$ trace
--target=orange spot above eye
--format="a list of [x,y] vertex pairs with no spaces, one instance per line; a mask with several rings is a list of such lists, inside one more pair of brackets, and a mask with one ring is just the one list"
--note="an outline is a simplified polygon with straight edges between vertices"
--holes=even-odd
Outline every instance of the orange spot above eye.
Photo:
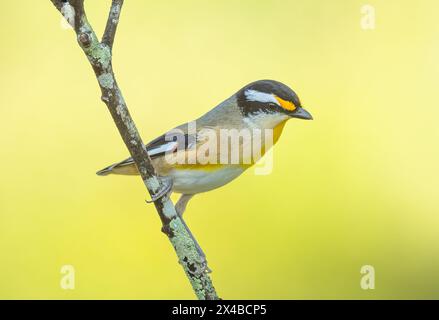
[[284,100],[281,98],[277,96],[275,96],[276,99],[283,108],[290,111],[294,111],[297,107],[292,102]]

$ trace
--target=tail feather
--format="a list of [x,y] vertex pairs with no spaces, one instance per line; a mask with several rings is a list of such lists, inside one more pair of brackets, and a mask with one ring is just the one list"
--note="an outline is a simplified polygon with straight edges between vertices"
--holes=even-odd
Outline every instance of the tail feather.
[[113,164],[102,169],[95,173],[100,176],[105,176],[111,174],[115,168],[121,167],[123,166],[132,165],[134,162],[131,157],[120,162]]
[[96,172],[97,175],[101,176],[105,176],[111,173],[111,172],[115,166],[116,165],[113,165],[109,166]]
[[[145,146],[149,155],[153,159],[162,156],[167,152],[172,152],[177,150],[178,143],[175,141],[166,141],[166,135],[162,135],[149,143],[149,144]],[[119,162],[111,165],[95,173],[100,176],[105,176],[111,174],[133,175],[137,175],[138,171],[136,167],[132,158],[131,157]],[[191,141],[186,133],[184,136],[184,141],[186,142]],[[189,145],[185,145],[186,149]]]

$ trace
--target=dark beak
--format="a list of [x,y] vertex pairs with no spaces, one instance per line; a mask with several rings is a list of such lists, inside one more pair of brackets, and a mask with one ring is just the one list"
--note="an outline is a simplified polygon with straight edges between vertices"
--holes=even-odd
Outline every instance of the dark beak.
[[311,114],[308,111],[301,107],[300,107],[288,114],[292,117],[295,118],[297,118],[307,120],[313,120],[313,118]]

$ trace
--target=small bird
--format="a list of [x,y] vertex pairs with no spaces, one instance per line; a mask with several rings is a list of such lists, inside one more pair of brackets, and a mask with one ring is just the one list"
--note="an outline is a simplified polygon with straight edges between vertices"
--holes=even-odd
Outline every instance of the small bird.
[[[229,183],[240,175],[260,158],[279,138],[287,120],[294,118],[313,120],[311,114],[303,108],[297,95],[292,89],[282,83],[272,80],[259,80],[245,86],[233,95],[205,114],[191,123],[186,123],[175,128],[147,144],[146,149],[158,174],[165,182],[166,188],[151,200],[155,201],[165,195],[169,195],[173,192],[182,194],[176,205],[176,210],[181,217],[186,208],[188,201],[196,194],[212,190]],[[198,160],[197,151],[206,141],[206,130],[219,136],[222,130],[234,130],[239,132],[243,130],[256,131],[272,131],[272,144],[268,145],[264,142],[260,143],[259,158],[247,160],[244,156],[236,163],[220,161],[207,162]],[[132,157],[99,170],[97,174],[102,176],[110,174],[129,175],[137,175],[138,171]],[[241,153],[246,144],[245,139],[239,139],[235,145],[222,149],[218,140],[209,144],[209,156],[216,156],[221,159],[221,150],[226,150],[231,154],[238,149]],[[180,155],[184,162],[169,161],[169,154],[176,156]],[[195,161],[188,163],[192,156]]]

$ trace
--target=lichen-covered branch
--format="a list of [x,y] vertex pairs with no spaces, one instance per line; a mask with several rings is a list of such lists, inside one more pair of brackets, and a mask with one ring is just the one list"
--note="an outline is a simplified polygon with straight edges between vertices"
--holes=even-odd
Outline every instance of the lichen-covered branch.
[[[107,106],[127,148],[136,164],[142,179],[151,196],[155,195],[164,187],[158,177],[149,157],[143,142],[137,130],[115,78],[112,67],[112,48],[122,6],[124,0],[112,0],[111,8],[102,41],[98,39],[92,27],[88,21],[84,7],[84,0],[50,0],[72,26],[75,31],[78,42],[88,59],[94,71],[101,90],[101,99]],[[208,269],[196,248],[194,240],[184,226],[171,201],[168,197],[162,197],[154,203],[163,225],[162,230],[169,238],[177,254],[179,261],[191,283],[196,295],[200,299],[219,299],[207,271]]]

